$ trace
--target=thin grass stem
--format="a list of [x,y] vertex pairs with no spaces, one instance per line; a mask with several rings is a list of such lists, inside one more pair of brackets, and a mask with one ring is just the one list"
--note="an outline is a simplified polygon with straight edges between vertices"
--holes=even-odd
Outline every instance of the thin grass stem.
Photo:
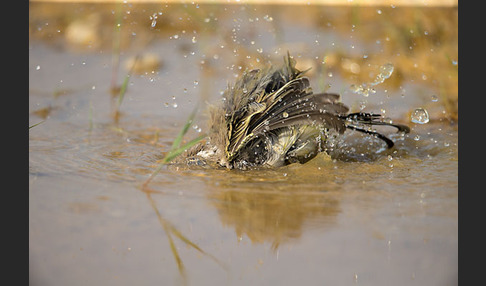
[[113,30],[113,34],[112,51],[112,68],[111,89],[112,93],[117,90],[116,84],[117,82],[117,76],[119,67],[120,49],[121,33],[122,11],[122,3],[120,2],[117,6],[116,14],[116,18]]
[[192,124],[198,108],[198,106],[196,106],[189,116],[189,117],[185,124],[174,141],[171,148],[171,151],[177,148],[179,148],[183,137],[185,135]]
[[184,281],[188,280],[187,279],[187,278],[184,265],[175,245],[174,241],[171,234],[171,226],[168,221],[165,220],[161,215],[150,193],[146,193],[148,199],[152,207],[156,214],[158,219],[166,234],[169,241],[170,247],[178,268],[180,274]]
[[32,128],[37,126],[45,122],[45,120],[41,121],[37,123],[30,126],[29,125],[29,130]]
[[208,135],[204,134],[197,137],[189,142],[178,148],[174,150],[169,151],[167,155],[162,159],[162,161],[154,171],[144,183],[142,188],[145,188],[148,184],[160,171],[164,165],[165,165],[181,154],[185,151],[193,146],[202,140]]

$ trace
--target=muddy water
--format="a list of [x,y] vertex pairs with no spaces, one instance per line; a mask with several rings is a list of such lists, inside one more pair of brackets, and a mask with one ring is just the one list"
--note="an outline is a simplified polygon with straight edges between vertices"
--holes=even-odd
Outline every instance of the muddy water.
[[[138,54],[154,53],[163,64],[155,71],[132,75],[116,121],[113,115],[114,104],[109,91],[113,75],[112,40],[105,36],[87,46],[70,42],[66,35],[70,22],[91,15],[103,15],[96,32],[111,35],[117,7],[97,5],[35,5],[31,3],[29,57],[29,124],[42,123],[29,130],[29,269],[32,285],[322,285],[457,285],[458,229],[458,124],[447,119],[446,79],[451,81],[450,74],[425,74],[423,62],[417,60],[418,78],[408,77],[399,62],[388,58],[375,37],[364,43],[352,30],[367,21],[357,21],[345,32],[340,31],[336,17],[348,9],[318,8],[333,16],[323,26],[294,20],[286,7],[240,6],[123,6],[124,20],[117,83],[121,84],[126,73],[122,62]],[[280,62],[288,48],[302,64],[314,65],[316,72],[310,74],[314,90],[326,89],[341,93],[343,102],[359,110],[380,112],[411,127],[411,133],[404,136],[387,133],[397,143],[393,150],[384,150],[381,141],[351,132],[335,140],[332,157],[321,155],[303,165],[296,164],[276,169],[239,171],[189,167],[179,164],[165,165],[144,191],[140,186],[157,167],[191,111],[199,103],[201,107],[194,126],[184,138],[189,139],[207,131],[205,105],[219,101],[220,92],[247,66],[253,67],[265,61]],[[372,72],[388,61],[395,64],[395,73],[367,97],[351,92],[349,86],[357,82],[365,82],[360,73],[350,77],[346,60],[336,69],[321,66],[324,56],[329,60],[341,53],[347,55],[358,53],[360,58],[381,55]],[[411,123],[410,113],[418,107],[427,107],[432,117],[428,124]],[[375,17],[398,12],[384,8],[380,14],[373,8]],[[293,7],[313,16],[314,7]],[[151,26],[154,13],[159,13],[155,29]],[[443,53],[429,55],[444,58]]]

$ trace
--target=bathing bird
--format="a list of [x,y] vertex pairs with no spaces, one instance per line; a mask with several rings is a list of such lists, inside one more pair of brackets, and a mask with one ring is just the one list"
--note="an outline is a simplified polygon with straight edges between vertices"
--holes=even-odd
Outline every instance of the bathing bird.
[[399,132],[407,133],[411,130],[405,125],[383,121],[382,116],[378,114],[361,112],[349,113],[349,107],[340,102],[340,95],[333,93],[314,93],[304,72],[295,68],[296,62],[288,52],[283,64],[279,66],[271,65],[262,69],[247,70],[231,85],[224,91],[221,105],[210,105],[208,139],[206,143],[197,145],[189,151],[186,157],[189,162],[200,164],[208,160],[230,169],[245,169],[256,166],[277,167],[295,163],[306,163],[320,153],[326,151],[325,144],[331,130],[341,135],[348,129],[368,134],[382,140],[388,148],[393,148],[394,142],[371,127],[379,125],[394,127]]

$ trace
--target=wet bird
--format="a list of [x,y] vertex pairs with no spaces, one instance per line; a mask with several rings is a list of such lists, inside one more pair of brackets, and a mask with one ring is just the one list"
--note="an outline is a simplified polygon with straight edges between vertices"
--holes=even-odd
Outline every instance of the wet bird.
[[339,94],[329,93],[313,93],[308,78],[304,76],[305,71],[301,71],[295,68],[296,61],[288,53],[281,67],[270,66],[264,69],[256,69],[244,72],[233,86],[228,86],[223,95],[222,106],[210,106],[209,139],[207,143],[196,146],[188,152],[188,162],[200,164],[206,160],[213,161],[226,168],[246,169],[255,166],[277,167],[294,163],[305,163],[321,152],[326,151],[324,145],[331,129],[342,135],[347,129],[369,134],[383,140],[389,149],[394,146],[393,141],[372,129],[373,125],[383,125],[395,127],[400,132],[407,133],[411,130],[407,126],[383,121],[381,115],[370,113],[349,113],[349,108],[341,102]]

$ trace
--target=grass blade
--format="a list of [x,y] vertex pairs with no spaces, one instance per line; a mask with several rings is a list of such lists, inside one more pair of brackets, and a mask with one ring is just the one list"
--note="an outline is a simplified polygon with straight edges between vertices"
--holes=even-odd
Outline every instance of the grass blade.
[[117,103],[117,108],[118,110],[124,98],[124,96],[126,92],[130,76],[130,73],[126,75],[123,83],[120,89],[120,90]]
[[179,148],[183,137],[185,135],[192,124],[198,108],[198,106],[197,105],[190,115],[184,126],[174,141],[171,148],[171,151],[177,148]]
[[150,176],[143,184],[142,188],[145,188],[157,173],[158,174],[163,166],[168,163],[188,149],[192,147],[204,139],[207,135],[205,134],[198,136],[182,146],[180,146],[182,141],[183,136],[186,134],[192,124],[198,108],[197,105],[194,110],[190,114],[188,119],[176,138],[173,143],[170,150],[163,159],[159,165]]
[[163,160],[163,163],[167,163],[171,161],[176,157],[183,153],[183,152],[187,150],[198,143],[208,135],[205,134],[203,134],[193,139],[187,143],[183,145],[183,146],[169,152]]
[[169,222],[165,222],[167,223],[167,227],[172,231],[172,233],[182,241],[188,245],[192,247],[198,251],[202,254],[205,255],[210,258],[224,269],[226,270],[227,266],[217,259],[217,258],[201,249],[201,248],[186,237],[177,229],[171,224]]
[[122,103],[126,92],[128,87],[129,80],[133,72],[134,68],[134,67],[137,63],[140,57],[140,55],[137,55],[129,71],[125,77],[124,81],[121,86],[120,89],[118,97],[117,106],[117,110],[119,110],[120,106]]
[[41,124],[46,121],[44,120],[42,121],[41,121],[37,123],[30,126],[29,125],[29,130],[32,128]]
[[197,137],[189,142],[178,148],[174,150],[169,151],[169,153],[164,157],[162,161],[159,165],[150,176],[143,184],[143,188],[145,188],[152,179],[159,173],[163,166],[181,154],[186,150],[190,148],[199,142],[207,136],[208,135],[204,134]]
[[121,39],[120,32],[121,34],[122,11],[122,2],[117,7],[116,13],[116,17],[113,29],[112,53],[112,60],[111,58],[112,66],[112,71],[111,86],[110,90],[115,92],[116,88],[117,76],[119,66],[120,52],[120,43]]
[[177,264],[179,272],[184,279],[186,277],[184,264],[183,263],[179,255],[176,247],[171,235],[169,231],[168,233],[166,229],[166,233],[169,240],[170,247]]
[[182,278],[186,281],[186,277],[185,268],[181,258],[180,257],[176,247],[170,231],[172,226],[162,217],[155,203],[155,202],[149,193],[146,193],[147,197],[152,207],[156,214],[158,219],[166,234],[170,245],[171,250]]
[[145,193],[150,203],[156,214],[158,219],[166,234],[169,241],[170,247],[177,264],[180,274],[185,281],[187,279],[184,265],[181,259],[176,247],[173,239],[172,234],[174,235],[187,245],[195,249],[204,255],[208,257],[223,268],[223,269],[227,270],[227,266],[212,255],[206,252],[193,242],[185,236],[173,225],[168,221],[162,217],[150,193]]

